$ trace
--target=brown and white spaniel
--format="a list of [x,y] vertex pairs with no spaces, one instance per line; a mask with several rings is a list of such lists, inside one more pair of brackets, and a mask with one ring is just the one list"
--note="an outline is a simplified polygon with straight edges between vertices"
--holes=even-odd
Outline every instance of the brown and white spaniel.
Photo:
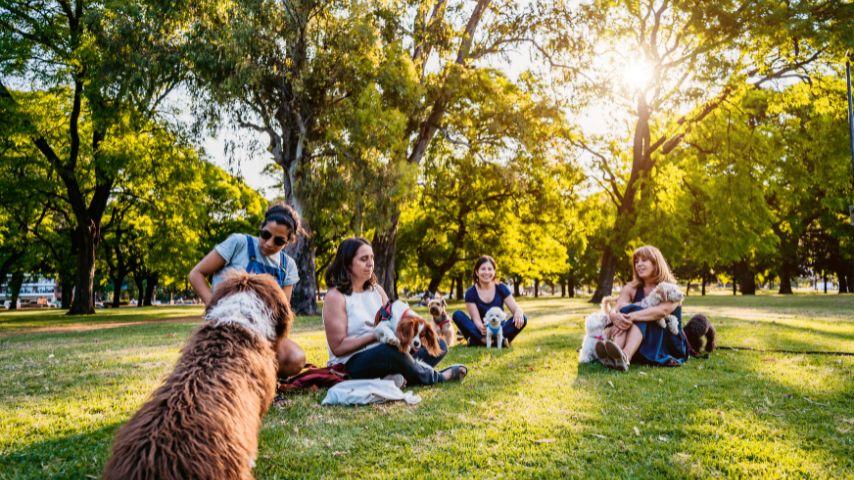
[[405,302],[399,300],[386,303],[378,312],[375,317],[375,333],[380,342],[396,346],[403,353],[413,353],[417,351],[423,346],[433,356],[441,355],[441,347],[436,333],[433,326],[409,308]]

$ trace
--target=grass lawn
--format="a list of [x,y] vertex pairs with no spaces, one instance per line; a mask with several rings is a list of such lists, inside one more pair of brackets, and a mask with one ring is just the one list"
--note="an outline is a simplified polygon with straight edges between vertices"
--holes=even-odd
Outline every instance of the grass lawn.
[[[582,299],[521,299],[531,323],[510,349],[502,351],[453,347],[444,363],[464,363],[472,369],[464,382],[414,390],[424,399],[419,405],[390,404],[365,407],[319,407],[324,393],[292,395],[272,408],[261,431],[257,478],[684,478],[739,477],[851,478],[854,467],[854,357],[725,350],[675,369],[634,367],[627,373],[612,372],[598,365],[577,365],[577,350],[583,334],[582,318],[593,308]],[[98,478],[108,455],[112,437],[172,368],[180,349],[202,312],[198,307],[156,307],[145,309],[100,310],[93,318],[69,318],[56,311],[0,313],[0,478]],[[762,349],[854,351],[854,296],[833,295],[690,296],[686,301],[685,318],[700,311],[709,315],[717,327],[721,345]],[[300,317],[291,336],[305,348],[310,362],[324,364],[327,354],[320,318]]]

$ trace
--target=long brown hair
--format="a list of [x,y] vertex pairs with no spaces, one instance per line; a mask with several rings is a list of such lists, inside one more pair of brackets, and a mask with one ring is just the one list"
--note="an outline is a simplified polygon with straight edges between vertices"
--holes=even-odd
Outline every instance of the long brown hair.
[[[350,270],[353,261],[360,247],[364,245],[371,246],[370,242],[361,237],[352,237],[342,241],[338,248],[334,259],[325,272],[325,280],[328,288],[335,288],[343,294],[348,295],[352,294],[353,290],[352,280]],[[362,289],[367,290],[377,283],[377,277],[372,274],[370,279],[365,282]]]
[[645,245],[634,250],[632,257],[632,268],[633,278],[631,284],[638,289],[644,286],[644,281],[638,277],[635,265],[638,259],[643,259],[651,261],[653,268],[651,279],[656,285],[663,282],[676,283],[676,280],[671,271],[665,259],[659,249],[650,245]]

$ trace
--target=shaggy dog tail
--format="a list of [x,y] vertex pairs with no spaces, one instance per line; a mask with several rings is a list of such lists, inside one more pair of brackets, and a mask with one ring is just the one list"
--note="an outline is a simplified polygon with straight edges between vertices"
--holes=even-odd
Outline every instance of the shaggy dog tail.
[[706,339],[706,343],[705,348],[706,352],[712,352],[716,347],[716,343],[715,339],[716,333],[714,326],[709,322],[708,329],[705,335]]

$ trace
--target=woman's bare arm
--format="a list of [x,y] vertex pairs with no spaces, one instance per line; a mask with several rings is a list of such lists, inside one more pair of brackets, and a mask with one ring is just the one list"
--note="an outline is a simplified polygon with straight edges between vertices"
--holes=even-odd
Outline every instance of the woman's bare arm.
[[188,279],[191,286],[203,303],[207,306],[213,294],[211,288],[206,278],[222,269],[226,263],[225,259],[214,249],[205,256],[202,260],[197,263],[188,275]]
[[347,336],[347,327],[348,323],[345,300],[344,296],[336,289],[330,289],[324,299],[323,314],[324,327],[329,347],[333,354],[338,357],[344,356],[354,352],[376,341],[376,337],[372,334],[367,334],[359,336]]
[[632,322],[643,321],[657,321],[672,313],[682,302],[666,302],[658,305],[649,307],[639,311],[630,313],[626,315]]

